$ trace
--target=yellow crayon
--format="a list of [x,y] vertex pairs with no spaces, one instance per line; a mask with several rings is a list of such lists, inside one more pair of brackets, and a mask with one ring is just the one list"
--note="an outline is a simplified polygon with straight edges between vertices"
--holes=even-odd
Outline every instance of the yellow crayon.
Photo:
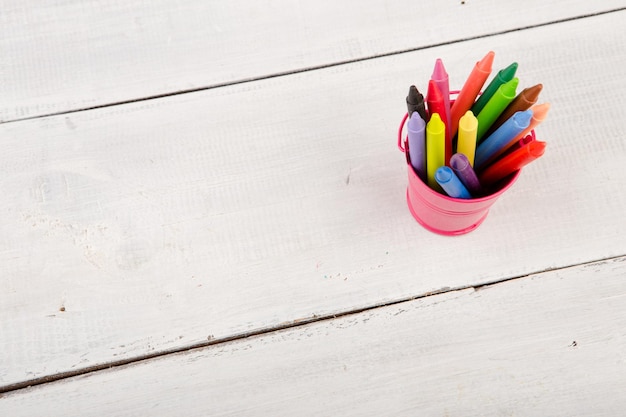
[[468,110],[463,117],[460,118],[459,123],[458,132],[457,153],[462,153],[467,157],[469,162],[472,167],[474,166],[474,160],[476,145],[477,132],[478,122],[472,111]]
[[440,192],[444,192],[443,191],[435,179],[435,173],[438,168],[445,165],[445,125],[438,113],[433,113],[429,121],[426,126],[426,130],[427,176],[427,183],[431,188]]

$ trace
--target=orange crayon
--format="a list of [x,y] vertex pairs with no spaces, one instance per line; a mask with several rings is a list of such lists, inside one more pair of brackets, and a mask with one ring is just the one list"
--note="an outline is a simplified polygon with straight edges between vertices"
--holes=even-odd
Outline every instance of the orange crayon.
[[450,111],[451,116],[450,134],[453,138],[458,129],[459,120],[472,106],[481,89],[492,71],[492,66],[495,55],[494,51],[489,51],[475,66],[469,76],[459,93]]

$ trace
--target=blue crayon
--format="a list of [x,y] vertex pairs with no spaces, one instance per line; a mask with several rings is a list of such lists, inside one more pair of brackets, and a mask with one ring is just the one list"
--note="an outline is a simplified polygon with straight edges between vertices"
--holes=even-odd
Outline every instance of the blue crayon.
[[531,109],[524,111],[518,111],[511,117],[477,147],[475,155],[474,167],[477,171],[485,168],[487,164],[491,162],[505,151],[513,144],[520,133],[529,126],[533,113]]
[[435,171],[435,179],[439,185],[440,185],[449,196],[455,198],[470,199],[471,195],[467,189],[461,182],[450,167],[442,166]]
[[409,146],[409,153],[411,164],[420,178],[424,181],[426,181],[426,160],[425,137],[425,130],[426,122],[420,117],[419,112],[416,111],[411,114],[407,127]]

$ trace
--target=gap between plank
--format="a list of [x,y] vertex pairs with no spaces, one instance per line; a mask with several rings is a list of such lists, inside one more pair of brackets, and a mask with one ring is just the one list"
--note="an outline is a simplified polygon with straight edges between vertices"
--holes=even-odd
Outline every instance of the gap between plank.
[[476,291],[486,289],[496,285],[548,272],[602,263],[623,258],[626,262],[626,254],[623,254],[561,267],[548,268],[543,270],[506,278],[499,279],[478,285],[468,285],[451,288],[446,287],[419,295],[376,304],[347,311],[319,316],[315,314],[311,317],[289,321],[278,325],[258,329],[221,338],[209,338],[205,341],[189,345],[124,359],[55,374],[11,384],[4,386],[0,386],[0,398],[7,393],[92,373],[104,370],[138,363],[144,361],[227,343],[252,337],[261,336],[280,331],[288,330],[307,325],[353,315],[377,309],[396,305],[440,294],[471,289]]
[[467,37],[418,47],[399,50],[326,64],[291,70],[276,73],[262,76],[252,77],[227,82],[219,83],[208,86],[182,90],[174,92],[158,94],[134,99],[124,100],[93,106],[20,118],[7,121],[0,121],[0,124],[12,123],[40,118],[63,115],[115,106],[123,105],[145,101],[153,100],[185,94],[205,91],[214,89],[281,77],[323,69],[335,67],[413,52],[427,49],[506,34],[519,31],[537,28],[555,24],[563,23],[617,12],[625,11],[626,7],[622,7],[605,11],[575,16],[532,25],[509,29],[491,33]]

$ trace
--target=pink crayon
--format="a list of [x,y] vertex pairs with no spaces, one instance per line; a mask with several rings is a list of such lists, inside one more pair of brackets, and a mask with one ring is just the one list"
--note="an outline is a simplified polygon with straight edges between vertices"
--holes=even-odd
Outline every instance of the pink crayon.
[[437,59],[435,65],[433,73],[431,78],[435,83],[439,89],[443,97],[445,109],[445,119],[443,114],[442,119],[446,121],[446,126],[448,127],[448,131],[451,124],[450,104],[449,93],[449,78],[441,59]]
[[532,133],[525,136],[517,141],[504,152],[499,158],[503,158],[513,152],[536,140],[536,138],[533,131]]

